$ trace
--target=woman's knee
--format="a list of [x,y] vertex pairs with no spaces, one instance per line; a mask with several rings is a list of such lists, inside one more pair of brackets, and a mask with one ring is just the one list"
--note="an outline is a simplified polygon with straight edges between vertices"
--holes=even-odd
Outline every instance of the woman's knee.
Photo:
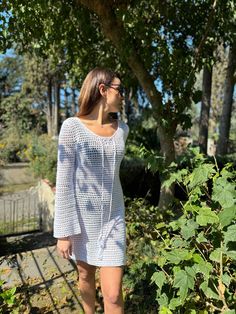
[[122,301],[122,283],[123,271],[123,267],[102,267],[100,270],[100,275],[102,292],[104,299],[105,302],[111,304],[118,304],[120,305]]
[[115,290],[110,290],[108,291],[104,291],[104,295],[103,295],[105,302],[109,303],[110,304],[120,304],[122,297],[121,291]]

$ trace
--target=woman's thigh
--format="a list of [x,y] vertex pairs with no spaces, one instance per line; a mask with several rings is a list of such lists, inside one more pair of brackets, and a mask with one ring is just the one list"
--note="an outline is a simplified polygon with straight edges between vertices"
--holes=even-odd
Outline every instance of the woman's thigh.
[[123,267],[124,268],[123,266],[110,267],[106,266],[108,267],[102,266],[104,267],[100,267],[100,276],[101,286],[102,292],[104,297],[112,295],[117,295],[117,296],[121,293],[122,289]]
[[96,270],[96,266],[87,264],[88,263],[78,260],[77,261],[77,266],[79,273],[79,277],[84,280],[94,278]]

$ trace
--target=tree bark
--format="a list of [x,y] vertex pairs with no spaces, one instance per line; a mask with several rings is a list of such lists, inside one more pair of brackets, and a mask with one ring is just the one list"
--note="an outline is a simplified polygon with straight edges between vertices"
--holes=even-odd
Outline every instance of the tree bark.
[[200,118],[199,125],[199,140],[200,152],[206,154],[207,154],[208,131],[211,102],[211,97],[212,77],[212,67],[210,67],[204,66],[203,73],[202,94],[202,101]]
[[54,136],[58,136],[59,132],[59,118],[60,100],[60,83],[56,76],[56,78],[54,84],[54,100],[55,98],[54,105]]
[[72,88],[72,103],[71,108],[73,117],[76,113],[76,99],[75,95],[76,97],[75,92],[75,88]]
[[52,103],[52,81],[50,77],[48,81],[47,97],[48,101],[47,110],[47,132],[50,137],[53,135],[53,120]]
[[235,81],[234,75],[236,70],[236,55],[235,57],[236,49],[236,42],[230,49],[228,59],[228,63],[225,82],[224,95],[223,105],[222,112],[220,119],[219,130],[219,138],[218,140],[216,153],[220,155],[224,155],[228,153],[229,142],[230,126],[232,109],[233,97]]
[[[162,103],[162,95],[156,88],[154,81],[155,80],[145,67],[140,57],[137,53],[133,39],[127,34],[123,26],[122,21],[117,18],[113,9],[113,1],[81,0],[77,0],[77,4],[81,4],[83,5],[93,12],[97,14],[104,34],[114,45],[119,53],[122,59],[126,61],[129,66],[132,70],[146,94],[149,101],[153,109],[153,115],[157,122],[161,145],[161,151],[165,159],[164,166],[168,166],[170,162],[174,160],[175,158],[173,147],[174,147],[173,140],[171,137],[175,132],[177,125],[176,121],[171,122],[171,130],[165,130],[161,123],[163,115],[164,115]],[[170,189],[162,188],[161,190],[160,203],[162,208],[167,208],[174,197],[173,190],[173,185]]]
[[68,118],[69,116],[69,110],[68,105],[69,107],[68,97],[69,93],[67,92],[67,88],[65,87],[63,88],[65,100],[64,102],[65,110],[65,118]]

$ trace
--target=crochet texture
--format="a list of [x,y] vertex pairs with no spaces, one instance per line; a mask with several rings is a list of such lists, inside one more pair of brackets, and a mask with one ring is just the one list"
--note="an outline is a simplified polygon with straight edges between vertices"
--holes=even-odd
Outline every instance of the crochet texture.
[[54,229],[54,238],[70,237],[72,244],[72,253],[71,258],[75,260],[81,260],[91,265],[100,266],[117,266],[126,264],[126,239],[125,212],[123,194],[119,176],[120,165],[125,153],[125,144],[129,131],[129,126],[124,122],[118,119],[118,128],[112,136],[108,137],[98,135],[93,132],[77,117],[72,117],[66,119],[63,123],[59,134],[55,202]]

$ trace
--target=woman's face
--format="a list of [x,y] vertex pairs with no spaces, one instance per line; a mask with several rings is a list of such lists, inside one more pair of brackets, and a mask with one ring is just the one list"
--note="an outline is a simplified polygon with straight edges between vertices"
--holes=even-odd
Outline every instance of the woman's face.
[[111,83],[107,87],[105,84],[105,89],[106,93],[105,95],[106,99],[106,103],[107,107],[106,110],[109,112],[120,112],[122,107],[122,102],[124,99],[124,92],[123,87],[119,78],[114,78]]

